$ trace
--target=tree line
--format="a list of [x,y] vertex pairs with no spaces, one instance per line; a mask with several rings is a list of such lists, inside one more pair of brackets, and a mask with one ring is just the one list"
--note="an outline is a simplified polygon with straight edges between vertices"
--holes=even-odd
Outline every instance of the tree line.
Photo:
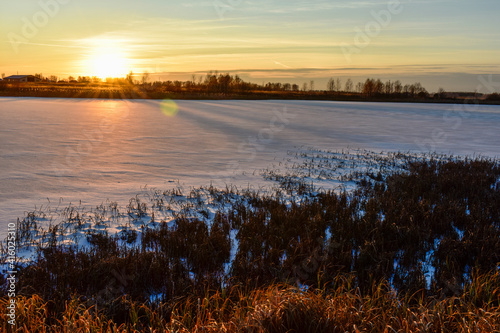
[[[45,76],[38,74],[34,74],[43,83],[50,84],[50,89],[54,91],[54,82],[62,89],[69,90],[75,88],[110,89],[131,90],[138,91],[153,98],[160,95],[173,94],[180,98],[186,95],[192,96],[213,96],[223,98],[252,95],[256,97],[311,98],[352,100],[369,99],[381,99],[398,100],[402,99],[423,100],[442,100],[483,99],[487,102],[495,103],[500,100],[499,94],[495,93],[484,96],[478,92],[464,93],[450,93],[441,88],[435,93],[431,93],[419,82],[409,84],[396,80],[383,81],[378,78],[368,78],[364,81],[355,83],[351,78],[346,78],[345,83],[341,77],[331,78],[327,81],[325,89],[315,89],[315,81],[304,82],[300,87],[297,83],[268,82],[256,83],[245,81],[238,75],[211,71],[204,75],[192,75],[191,80],[154,80],[148,72],[136,73],[131,72],[124,77],[102,79],[96,76],[71,76],[61,79],[55,75]],[[1,90],[5,90],[7,85],[2,85]],[[40,86],[42,90],[47,88]]]
[[[404,84],[399,80],[393,81],[389,80],[384,82],[379,79],[368,78],[363,82],[359,82],[355,85],[352,79],[348,78],[344,83],[341,78],[330,78],[326,85],[325,90],[315,90],[315,80],[303,83],[301,87],[295,83],[268,82],[260,84],[245,81],[237,75],[223,74],[216,71],[210,71],[205,76],[201,75],[199,76],[193,75],[191,80],[182,81],[178,80],[151,80],[149,72],[137,74],[131,72],[124,78],[110,78],[102,79],[96,76],[70,76],[63,78],[54,75],[44,76],[40,73],[33,75],[44,82],[73,83],[103,83],[140,85],[154,87],[165,87],[171,90],[176,91],[184,90],[191,91],[204,91],[224,93],[246,91],[323,91],[339,93],[361,93],[370,96],[382,94],[395,94],[428,95],[428,92],[419,81],[413,84]],[[440,93],[445,92],[441,88]]]

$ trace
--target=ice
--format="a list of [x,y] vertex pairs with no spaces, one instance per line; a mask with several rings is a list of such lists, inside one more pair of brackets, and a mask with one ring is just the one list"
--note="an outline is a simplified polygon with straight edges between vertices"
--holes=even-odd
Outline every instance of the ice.
[[178,186],[193,187],[212,184],[223,188],[226,184],[257,188],[271,184],[257,172],[287,157],[287,151],[302,147],[332,150],[354,147],[376,151],[403,151],[426,152],[430,150],[458,155],[482,155],[492,157],[500,156],[500,107],[462,105],[304,101],[197,101],[177,100],[179,111],[174,117],[161,112],[161,101],[147,100],[54,99],[28,98],[0,98],[0,238],[5,238],[8,224],[32,210],[63,209],[72,203],[76,206],[93,207],[107,201],[117,202],[123,207],[147,186],[151,188],[168,189]]

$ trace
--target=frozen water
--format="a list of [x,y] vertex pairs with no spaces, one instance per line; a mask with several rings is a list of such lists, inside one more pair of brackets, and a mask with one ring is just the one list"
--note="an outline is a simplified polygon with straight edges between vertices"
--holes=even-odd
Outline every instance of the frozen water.
[[176,101],[179,112],[168,112],[172,107],[172,101],[72,99],[0,98],[0,237],[5,237],[8,222],[14,222],[25,213],[43,205],[66,207],[70,203],[95,206],[109,199],[123,205],[144,187],[171,188],[179,183],[185,186],[199,186],[213,183],[219,186],[229,183],[244,187],[248,186],[257,187],[268,184],[257,171],[285,158],[287,151],[301,146],[333,150],[350,147],[381,151],[404,151],[425,152],[432,151],[464,155],[500,156],[500,106],[493,106],[305,101]]

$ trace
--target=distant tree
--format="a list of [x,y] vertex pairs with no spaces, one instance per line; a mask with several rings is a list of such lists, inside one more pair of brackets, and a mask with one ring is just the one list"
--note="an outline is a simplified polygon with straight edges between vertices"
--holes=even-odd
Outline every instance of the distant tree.
[[310,86],[309,87],[310,91],[314,91],[314,80],[311,80],[310,82]]
[[230,91],[230,87],[233,80],[229,73],[224,74],[226,75],[220,74],[217,81],[217,87],[219,92],[226,93]]
[[[194,89],[195,85],[194,81],[186,81],[185,83],[184,81],[184,86],[188,91],[192,91]],[[154,82],[153,85],[154,86],[156,87],[159,83],[160,82]]]
[[150,75],[148,71],[146,71],[142,74],[141,81],[141,82],[143,85],[147,83],[149,79]]
[[51,75],[49,78],[49,80],[53,82],[57,82],[58,81],[58,77],[54,75]]
[[34,77],[40,80],[43,80],[43,76],[42,73],[37,73],[33,76],[36,76]]
[[417,82],[412,85],[413,89],[413,95],[417,95],[418,97],[423,98],[428,97],[429,94],[428,93],[426,89],[422,86],[420,82]]
[[374,84],[374,94],[383,94],[384,92],[384,86],[383,82],[379,79],[377,79]]
[[496,101],[500,101],[500,94],[496,93],[492,93],[492,94],[487,95],[486,99],[489,100]]
[[409,94],[410,92],[410,86],[409,84],[405,84],[403,87],[403,90],[402,90],[404,94]]
[[91,82],[91,81],[90,77],[86,76],[79,76],[78,78],[78,82],[83,83],[87,83]]
[[417,82],[412,85],[414,89],[414,93],[418,95],[418,94],[427,93],[427,90],[422,86],[420,82]]
[[94,75],[91,79],[92,82],[95,83],[99,83],[101,80],[99,77],[95,76]]
[[295,84],[292,85],[292,90],[295,91],[299,91],[299,85]]
[[409,91],[410,95],[414,96],[416,93],[417,89],[415,85],[413,84],[412,83],[409,87]]
[[334,78],[330,78],[327,83],[327,90],[332,92],[335,91],[335,82]]
[[374,80],[376,79],[367,79],[364,84],[363,87],[363,94],[368,95],[366,96],[371,96],[383,93],[383,89],[384,85],[380,79]]
[[340,78],[337,78],[336,81],[336,91],[341,91],[342,89],[342,82]]
[[2,73],[1,75],[2,79],[4,79],[6,75],[4,74],[6,73]]
[[363,86],[363,91],[362,91],[364,95],[366,95],[370,96],[374,94],[374,90],[375,82],[373,79],[366,79],[366,80]]
[[133,70],[132,72],[131,70],[127,76],[126,77],[126,81],[127,79],[128,83],[133,84],[134,82],[133,78],[134,76]]
[[358,82],[356,86],[356,92],[361,93],[363,92],[364,88],[364,84],[362,82]]
[[392,94],[393,92],[393,84],[389,79],[385,84],[384,89],[384,93],[387,94]]
[[347,92],[351,92],[353,89],[353,83],[351,79],[350,78],[348,79],[347,80],[345,84],[345,91]]
[[394,82],[393,87],[393,92],[397,94],[398,94],[402,93],[403,89],[402,83],[398,80]]
[[207,91],[212,92],[217,92],[218,84],[217,72],[213,73],[215,72],[210,71],[206,76],[204,82],[205,88],[206,86]]
[[291,84],[289,83],[285,83],[283,86],[283,90],[286,91],[290,91],[291,89]]
[[308,85],[307,87],[307,83],[304,82],[303,85],[302,89],[303,91],[307,91]]
[[446,91],[442,88],[441,87],[437,90],[439,91],[435,94],[435,98],[442,99],[446,98]]
[[235,87],[240,87],[244,81],[237,75],[236,74],[233,80],[233,85],[237,86]]

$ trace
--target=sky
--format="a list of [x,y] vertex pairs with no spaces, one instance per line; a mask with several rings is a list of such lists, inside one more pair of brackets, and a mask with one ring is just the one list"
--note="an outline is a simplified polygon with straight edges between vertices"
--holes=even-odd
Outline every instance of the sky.
[[500,91],[500,26],[498,22],[500,0],[340,0],[318,1],[276,0],[187,0],[181,1],[159,0],[24,0],[14,1],[0,0],[0,72],[8,75],[41,73],[65,78],[70,75],[123,76],[130,71],[137,73],[149,72],[151,79],[169,80],[198,78],[210,71],[237,74],[246,80],[258,83],[270,82],[308,83],[314,81],[315,89],[325,89],[328,78],[352,78],[355,83],[369,77],[402,81],[406,83],[421,82],[431,93],[441,87],[448,91],[479,91],[485,93]]

